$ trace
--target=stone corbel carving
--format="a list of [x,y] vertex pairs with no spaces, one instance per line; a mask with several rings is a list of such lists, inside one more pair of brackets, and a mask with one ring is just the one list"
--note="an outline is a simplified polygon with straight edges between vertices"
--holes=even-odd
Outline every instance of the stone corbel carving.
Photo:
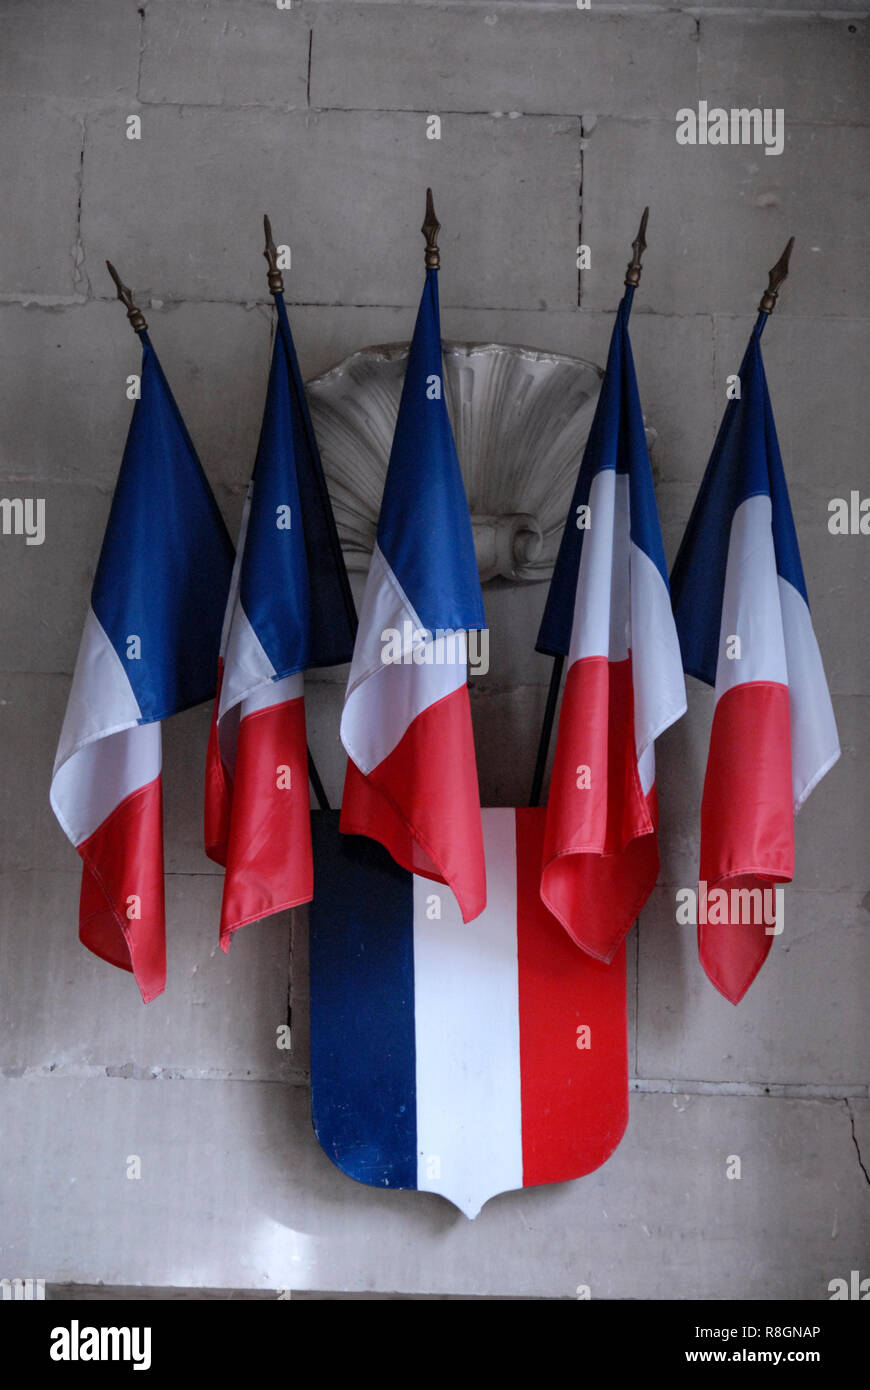
[[[522,582],[547,580],[551,574],[604,373],[597,365],[580,359],[514,345],[443,343],[445,393],[470,507],[481,582],[499,577]],[[349,570],[366,570],[373,544],[408,352],[408,343],[363,348],[308,384],[309,401],[339,531]]]
[[539,557],[543,549],[544,537],[536,518],[528,513],[498,516],[472,516],[472,523],[476,555],[481,583],[497,577],[515,579],[524,577],[530,567]]

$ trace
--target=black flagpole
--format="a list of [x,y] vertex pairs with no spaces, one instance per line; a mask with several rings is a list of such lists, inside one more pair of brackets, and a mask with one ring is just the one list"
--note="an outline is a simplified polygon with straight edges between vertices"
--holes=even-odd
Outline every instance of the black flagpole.
[[309,778],[321,811],[331,809],[321,780],[309,746],[307,750],[308,768]]
[[[559,653],[554,656],[546,704],[542,724],[529,802],[532,807],[538,806],[540,801],[564,665],[564,654]],[[633,256],[626,269],[625,286],[635,288],[640,282],[642,256],[647,244],[645,238],[649,210],[646,206],[642,216],[637,236],[632,244]]]
[[559,653],[554,656],[546,704],[540,736],[529,804],[533,807],[539,805],[547,761],[552,730],[561,682],[564,660],[564,655]]

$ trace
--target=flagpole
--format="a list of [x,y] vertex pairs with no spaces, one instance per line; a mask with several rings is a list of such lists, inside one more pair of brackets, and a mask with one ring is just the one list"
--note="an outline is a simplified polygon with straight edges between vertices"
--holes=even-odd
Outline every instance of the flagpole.
[[791,236],[779,259],[769,272],[769,279],[767,288],[764,292],[758,307],[758,318],[755,325],[757,332],[761,332],[769,316],[775,307],[779,291],[789,272],[789,264],[795,238]]
[[127,316],[134,331],[140,335],[147,332],[148,325],[141,310],[133,302],[131,289],[124,285],[117,271],[111,262],[106,259],[106,265],[112,279],[116,286],[118,299],[123,303],[127,311]]
[[[556,653],[554,657],[540,736],[529,801],[530,807],[539,806],[564,665],[564,653]],[[647,245],[645,236],[650,208],[644,207],[637,235],[632,244],[633,256],[626,269],[624,284],[628,293],[628,306],[629,310],[634,291],[640,281],[642,270],[642,257]]]
[[648,222],[649,209],[647,205],[644,209],[636,238],[632,243],[633,256],[626,269],[625,286],[634,289],[639,285],[642,272],[642,256],[647,246],[645,235]]
[[558,653],[554,657],[534,772],[529,806],[539,806],[553,725],[560,687],[564,663],[564,654]]
[[421,234],[426,238],[425,259],[425,268],[437,270],[440,268],[440,252],[437,243],[441,225],[435,213],[433,197],[431,188],[426,189],[426,208],[424,221],[421,227]]
[[322,810],[330,810],[329,802],[315,763],[309,747],[307,747],[308,772],[310,781],[320,808]]

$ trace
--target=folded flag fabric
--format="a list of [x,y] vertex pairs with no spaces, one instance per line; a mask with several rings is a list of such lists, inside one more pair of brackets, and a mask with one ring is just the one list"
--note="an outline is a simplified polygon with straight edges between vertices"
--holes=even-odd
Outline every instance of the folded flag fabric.
[[625,951],[608,967],[577,950],[539,900],[539,873],[544,825],[544,808],[482,810],[490,890],[486,909],[469,929],[451,896],[396,865],[380,844],[338,835],[335,815],[315,812],[316,888],[310,915],[312,1107],[315,1130],[323,1150],[344,1173],[370,1186],[438,1192],[473,1218],[487,1200],[501,1191],[577,1178],[601,1165],[618,1145],[628,1119]]
[[437,271],[429,269],[409,353],[374,550],[367,580],[341,723],[341,738],[349,757],[342,804],[341,831],[378,839],[404,868],[450,886],[467,922],[485,907],[486,889],[478,784],[468,695],[466,632],[485,625],[469,512],[443,390]]
[[313,882],[309,784],[303,690],[304,670],[349,662],[353,649],[355,614],[283,298],[276,292],[277,325],[264,416],[252,480],[248,490],[221,641],[219,685],[207,758],[205,814],[206,853],[226,868],[220,922],[220,944],[226,952],[233,932],[247,923],[310,900]]
[[709,903],[713,888],[726,882],[739,911],[724,921],[698,921],[699,954],[704,969],[716,988],[735,1004],[743,997],[767,956],[774,934],[761,910],[751,911],[771,885],[792,880],[794,869],[794,815],[839,755],[838,734],[812,620],[762,358],[760,338],[767,314],[759,316],[739,372],[740,397],[729,402],[670,579],[685,672],[715,687],[715,705],[701,810],[700,876]]
[[143,330],[140,396],[135,405],[94,582],[57,753],[50,793],[53,811],[83,860],[79,926],[80,941],[101,958],[133,972],[145,1003],[165,988],[166,971],[161,778],[161,720],[213,697],[222,617],[232,568],[232,544],[149,337]]
[[568,659],[549,796],[541,877],[542,901],[583,949],[603,961],[611,960],[655,884],[658,868],[654,740],[686,711],[685,688],[670,600],[659,521],[628,330],[633,288],[629,286],[619,307],[611,339],[607,367],[539,631],[536,650]]

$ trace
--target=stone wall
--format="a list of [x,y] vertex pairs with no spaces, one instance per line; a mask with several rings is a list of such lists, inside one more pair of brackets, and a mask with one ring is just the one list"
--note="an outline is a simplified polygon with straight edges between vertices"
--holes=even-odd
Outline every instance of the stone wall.
[[[868,640],[866,537],[829,535],[827,501],[870,488],[867,469],[867,222],[860,198],[867,167],[866,5],[791,2],[791,8],[517,3],[276,3],[272,0],[7,0],[0,15],[3,210],[0,214],[0,487],[4,495],[46,499],[45,544],[0,536],[2,1104],[0,1274],[82,1285],[573,1297],[582,1283],[598,1298],[827,1298],[828,1280],[866,1264],[870,1215],[867,980]],[[132,287],[234,536],[262,413],[272,326],[260,244],[263,211],[293,251],[286,292],[302,368],[311,377],[359,346],[409,337],[421,283],[423,190],[430,183],[441,221],[443,336],[520,343],[602,361],[640,211],[650,204],[649,244],[631,328],[644,409],[658,437],[653,462],[668,559],[673,560],[768,271],[791,233],[798,238],[789,279],[764,339],[765,356],[813,612],[837,714],[844,756],[801,812],[784,935],[739,1010],[717,996],[698,965],[693,929],[674,924],[674,890],[697,876],[699,806],[712,692],[689,680],[689,714],[659,741],[662,880],[629,939],[632,1097],[629,1131],[608,1165],[580,1182],[497,1197],[472,1224],[437,1196],[368,1190],[343,1177],[318,1148],[310,1126],[305,1029],[305,920],[295,922],[293,1052],[275,1048],[286,1013],[290,924],[283,916],[240,932],[227,959],[216,949],[221,877],[201,849],[202,775],[209,709],[173,719],[164,738],[169,968],[167,993],[143,1008],[131,977],[90,956],[77,942],[78,860],[50,813],[47,784],[129,412],[125,377],[138,369],[138,350],[103,265],[108,256]],[[493,584],[486,589],[493,669],[472,691],[485,803],[524,804],[550,667],[532,648],[546,589]],[[703,99],[712,105],[784,108],[786,148],[678,146],[674,113]],[[344,671],[309,682],[309,736],[334,802],[343,781],[338,726]],[[577,243],[589,244],[592,267],[577,274]],[[742,1156],[742,1180],[725,1178],[731,1154]],[[441,140],[426,139],[428,115],[441,116]],[[127,1180],[129,1154],[142,1157],[142,1179]]]

